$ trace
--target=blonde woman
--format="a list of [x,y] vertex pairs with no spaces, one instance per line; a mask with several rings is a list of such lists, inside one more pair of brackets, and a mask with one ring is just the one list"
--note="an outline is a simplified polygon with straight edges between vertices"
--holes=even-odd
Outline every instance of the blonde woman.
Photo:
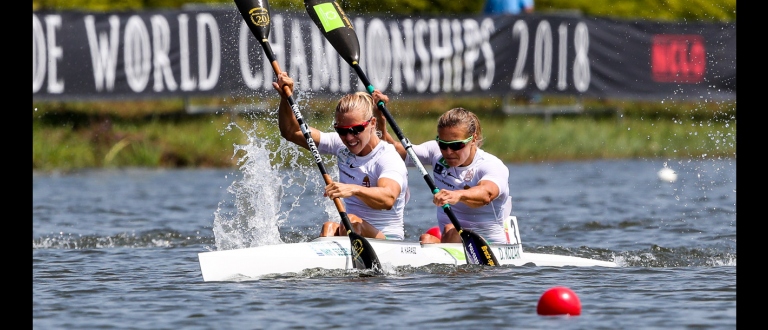
[[[408,196],[408,186],[407,169],[394,146],[380,138],[381,133],[376,131],[378,117],[373,115],[379,112],[370,95],[362,92],[344,95],[339,101],[335,110],[334,132],[322,132],[309,126],[311,136],[321,154],[331,154],[336,156],[339,173],[339,179],[326,186],[324,195],[332,199],[339,198],[343,200],[353,230],[364,237],[384,239],[400,240],[404,238],[403,212]],[[283,89],[287,86],[293,95],[294,82],[286,72],[281,72],[273,86],[281,96],[281,100],[278,112],[278,123],[282,137],[308,150],[308,144],[288,102],[288,97]],[[320,236],[346,236],[346,228],[338,222],[330,221],[323,224]]]
[[[433,202],[437,209],[437,217],[442,239],[427,233],[420,236],[421,243],[459,243],[463,241],[448,216],[441,209],[448,203],[463,229],[468,229],[480,235],[489,243],[510,243],[503,229],[503,222],[511,212],[511,201],[508,183],[509,171],[506,165],[497,157],[481,149],[483,138],[480,122],[475,114],[463,108],[454,108],[441,115],[437,122],[437,134],[435,139],[412,147],[420,162],[432,166],[433,171],[432,176],[439,192],[433,195]],[[416,166],[410,157],[402,144],[394,139],[387,131],[385,124],[386,119],[381,115],[377,129],[383,133],[383,139],[393,144],[408,166]],[[373,96],[375,102],[388,102],[388,97],[375,89]]]

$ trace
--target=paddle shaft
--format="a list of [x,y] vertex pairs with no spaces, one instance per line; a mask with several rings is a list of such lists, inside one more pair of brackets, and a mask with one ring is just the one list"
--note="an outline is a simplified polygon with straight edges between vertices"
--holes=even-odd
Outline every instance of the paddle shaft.
[[[347,235],[351,238],[351,248],[363,260],[355,260],[356,267],[360,269],[367,269],[372,268],[378,271],[381,267],[380,263],[373,249],[363,236],[356,233],[352,230],[352,226],[343,204],[340,198],[334,197],[333,201],[340,215],[342,224],[345,226]],[[327,172],[323,164],[321,156],[312,137],[309,127],[305,122],[289,88],[286,85],[283,90],[287,97],[288,102],[294,115],[307,142],[308,148],[313,156],[326,185],[330,184],[333,182],[330,176]],[[267,56],[276,75],[281,73],[278,63],[275,59],[268,42],[261,40],[261,44]],[[363,258],[362,251],[366,251],[366,255]]]
[[[250,29],[260,44],[276,75],[282,72],[272,50],[268,39],[270,23],[268,0],[235,0],[238,8]],[[350,239],[350,247],[353,252],[353,259],[356,269],[368,269],[372,268],[377,271],[382,270],[380,262],[369,242],[361,235],[354,232],[351,223],[340,198],[336,197],[333,200],[341,218],[341,222],[345,226],[347,235]],[[292,96],[292,92],[288,86],[284,86],[283,90],[287,97],[287,100],[308,145],[308,149],[312,154],[326,185],[333,183],[323,164],[321,156],[312,137],[309,127],[305,122],[297,104]]]
[[[383,101],[379,101],[377,105],[400,140],[401,143],[411,157],[419,171],[431,190],[433,195],[438,193],[439,191],[432,178],[413,150],[412,144],[410,142],[404,135],[402,131],[389,111]],[[357,62],[352,62],[352,66],[355,71],[369,93],[373,94],[374,88],[370,83],[362,69]],[[448,204],[441,206],[460,235],[463,230],[458,220]]]
[[[309,127],[305,122],[297,104],[295,102],[290,89],[286,85],[283,89],[284,93],[288,96],[287,100],[297,121],[305,139],[306,139],[309,149],[314,158],[318,168],[320,171],[326,185],[330,184],[333,182],[331,177],[327,172],[323,164],[321,156],[312,137]],[[344,206],[339,197],[336,197],[332,199],[341,217],[341,220],[347,230],[348,234],[352,229],[352,227]],[[267,56],[270,60],[273,68],[276,75],[281,73],[278,63],[274,60]],[[262,43],[262,46],[270,47],[268,44]],[[268,50],[265,47],[265,52]]]
[[[358,63],[360,47],[356,34],[349,19],[335,0],[303,0],[308,13],[322,33],[337,52],[354,70],[368,92],[372,95],[375,89]],[[382,100],[377,105],[392,127],[406,151],[411,157],[434,195],[439,191],[431,177],[413,150],[410,141],[406,138]],[[449,204],[445,204],[442,208],[460,235],[463,230],[458,220],[455,216]]]
[[[442,208],[444,212],[449,218],[463,241],[466,253],[472,255],[467,257],[468,263],[471,258],[480,263],[491,266],[495,266],[499,264],[489,245],[478,234],[468,231],[464,231],[449,204],[444,204]],[[432,178],[417,156],[410,142],[399,127],[383,101],[378,101],[377,106],[390,124],[408,154],[416,165],[419,171],[431,190],[433,195],[438,193],[439,191]],[[357,61],[353,61],[349,63],[353,68],[369,93],[372,95],[375,89],[370,82]]]
[[[340,57],[353,68],[369,93],[373,94],[374,88],[358,63],[360,48],[359,41],[350,21],[340,6],[333,0],[304,0],[305,7],[309,15],[325,37],[336,50]],[[479,263],[492,266],[497,266],[498,262],[486,241],[479,235],[469,230],[463,230],[458,220],[455,216],[449,204],[441,206],[459,234],[466,252],[468,263]],[[416,156],[409,141],[404,135],[383,102],[378,102],[377,106],[389,122],[402,144],[417,166],[434,195],[440,192],[431,177],[421,163],[420,159]]]
[[[312,154],[326,184],[329,184],[333,182],[330,176],[327,172],[323,164],[321,156],[311,135],[311,131],[305,122],[297,104],[296,104],[289,87],[285,86],[283,90],[287,97],[288,102],[304,136],[308,144],[308,148]],[[272,67],[275,74],[278,75],[282,72],[277,61],[267,37],[269,36],[264,34],[263,38],[257,38],[264,52]],[[352,227],[344,206],[339,198],[333,198],[334,203],[341,216],[341,220],[347,230],[348,234]],[[266,0],[261,1],[266,2]]]

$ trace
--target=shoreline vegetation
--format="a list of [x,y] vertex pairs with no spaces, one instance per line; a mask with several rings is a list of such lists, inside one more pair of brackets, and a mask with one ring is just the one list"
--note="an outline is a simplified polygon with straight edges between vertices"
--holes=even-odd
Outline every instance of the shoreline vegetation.
[[[665,21],[682,20],[689,21],[712,21],[731,22],[736,20],[736,0],[623,0],[619,2],[611,0],[535,0],[535,13],[564,13],[592,16],[600,16],[616,18],[647,19]],[[414,15],[442,14],[480,14],[484,5],[484,1],[424,0],[395,0],[365,1],[335,0],[347,13],[368,13]],[[98,11],[141,10],[171,8],[191,8],[203,6],[229,6],[236,8],[232,0],[124,0],[120,1],[100,0],[32,0],[33,10],[83,10]],[[282,10],[306,11],[302,0],[268,0],[270,8]]]
[[[503,112],[504,99],[497,96],[454,98],[450,96],[433,99],[401,99],[390,96],[392,101],[388,107],[408,139],[415,144],[434,138],[436,120],[441,113],[453,107],[461,106],[476,113],[481,119],[485,141],[483,148],[508,162],[532,162],[627,158],[704,159],[736,157],[736,100],[721,102],[707,100],[691,103],[668,101],[580,100],[547,98],[536,102],[535,106],[582,103],[584,107],[583,113],[546,116],[531,114],[508,115]],[[227,95],[196,100],[177,99],[155,100],[37,102],[33,99],[33,171],[70,171],[93,168],[154,167],[164,168],[209,167],[237,167],[245,152],[235,146],[248,144],[252,138],[268,140],[270,151],[282,148],[274,114],[279,98],[270,94],[240,101]],[[582,15],[632,19],[736,22],[736,0],[626,0],[619,3],[607,0],[535,0],[536,13],[569,12]],[[337,0],[347,12],[417,15],[424,14],[478,14],[482,7],[483,1],[415,0],[388,0],[376,2]],[[131,0],[123,1],[93,0],[33,0],[33,10],[82,10],[99,11],[144,10],[206,5],[234,6],[231,0]],[[308,124],[329,131],[335,99],[314,99],[299,103]],[[303,11],[303,0],[269,0],[270,8]],[[309,152],[304,151],[297,161],[311,163]],[[512,100],[518,105],[532,105],[525,100]],[[280,152],[273,152],[275,161],[282,161]],[[201,112],[189,112],[194,107],[209,109]]]
[[[642,158],[689,159],[736,158],[736,102],[704,102],[694,103],[580,100],[585,109],[581,113],[546,116],[534,114],[507,114],[502,111],[504,101],[500,98],[447,98],[416,100],[393,97],[388,106],[398,124],[412,144],[418,144],[434,137],[436,133],[436,120],[441,113],[453,107],[463,107],[476,113],[480,119],[485,140],[482,148],[498,156],[507,163],[543,162],[577,160]],[[240,100],[217,98],[196,101],[202,107],[219,111],[188,114],[189,104],[183,100],[72,102],[33,103],[33,171],[64,172],[93,168],[153,167],[164,168],[236,168],[246,153],[235,145],[245,145],[256,139],[270,150],[278,150],[281,138],[276,123],[277,97],[268,97]],[[336,99],[297,99],[308,125],[329,131]],[[298,162],[308,166],[312,164],[309,151],[303,150]],[[282,161],[279,153],[273,151],[273,161]],[[558,100],[542,100],[542,107]],[[231,107],[242,111],[230,111]]]

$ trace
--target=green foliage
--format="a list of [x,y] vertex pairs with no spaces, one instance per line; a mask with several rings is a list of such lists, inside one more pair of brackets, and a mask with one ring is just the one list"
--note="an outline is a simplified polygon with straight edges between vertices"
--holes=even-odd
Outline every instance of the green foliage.
[[167,8],[180,8],[185,5],[192,4],[220,4],[231,3],[231,1],[217,0],[121,0],[117,1],[103,0],[33,0],[33,10],[39,10],[43,9],[54,10],[64,10],[73,9],[101,11],[138,10],[144,9]]
[[349,0],[341,0],[339,2],[344,10],[349,12],[372,13],[399,14],[409,15],[410,14],[474,14],[480,12],[483,6],[483,1],[466,1],[444,0],[410,0],[406,1],[400,0],[387,0],[371,1]]
[[[638,158],[674,158],[678,159],[716,157],[735,157],[736,143],[736,120],[670,120],[666,118],[647,119],[632,117],[628,118],[580,116],[576,117],[556,116],[549,121],[537,116],[496,116],[479,114],[484,138],[483,149],[497,156],[506,162],[518,162]],[[398,124],[412,143],[417,144],[433,138],[435,134],[435,123],[433,117],[428,118],[407,115],[398,117]]]
[[89,142],[84,138],[74,133],[70,127],[64,126],[60,126],[52,129],[37,122],[33,121],[32,140],[32,152],[33,170],[45,170],[60,169],[64,170],[78,168],[90,167],[96,165],[96,158]]
[[[634,18],[660,20],[719,21],[736,21],[736,0],[554,0],[535,0],[535,11],[543,13],[557,11],[576,11],[589,16],[604,16],[620,18]],[[383,0],[373,1],[351,0],[337,0],[344,10],[350,12],[396,14],[408,15],[419,14],[480,14],[484,1],[427,0]],[[79,9],[100,11],[117,10],[129,10],[167,8],[180,8],[185,5],[197,4],[222,5],[233,4],[232,0],[123,0],[119,1],[101,0],[33,0],[33,10],[48,9],[56,10],[69,9]],[[268,2],[272,8],[288,9],[296,11],[305,11],[303,0],[272,0]]]
[[535,0],[535,11],[540,12],[568,10],[576,10],[587,16],[605,16],[619,18],[636,18],[658,20],[690,20],[713,21],[736,21],[736,0],[623,0],[619,1],[611,0]]
[[[171,116],[128,120],[107,120],[100,116],[60,113],[47,113],[33,117],[33,170],[45,171],[105,167],[236,167],[241,155],[233,153],[233,146],[246,144],[255,132],[276,144],[282,140],[271,115],[213,115],[185,116],[183,120]],[[576,116],[555,116],[549,120],[540,116],[509,116],[475,110],[480,118],[484,137],[483,149],[496,155],[506,162],[520,162],[633,158],[672,158],[677,159],[731,157],[736,156],[736,115],[709,118],[695,114],[676,114],[676,118],[618,114],[595,116],[588,114]],[[417,111],[401,113],[403,106],[399,102],[391,107],[400,127],[412,143],[416,144],[435,138],[436,115],[424,115]],[[303,166],[311,166],[309,153],[302,149],[302,156],[291,158],[279,152],[274,156],[274,162],[294,162]],[[321,111],[306,111],[318,128],[333,120]],[[247,131],[229,129],[233,123]]]
[[[245,144],[248,138],[239,131],[228,131],[222,129],[229,124],[229,117],[212,115],[187,116],[182,120],[171,116],[130,119],[111,118],[100,115],[85,116],[77,113],[57,113],[47,112],[33,117],[33,170],[60,170],[64,171],[85,168],[112,167],[234,167],[238,159],[232,155],[233,144]],[[240,125],[248,126],[243,119],[239,118]]]
[[[516,162],[639,157],[689,158],[736,157],[736,102],[728,103],[663,104],[609,100],[585,101],[586,107],[614,109],[597,114],[588,112],[580,117],[555,117],[550,121],[534,116],[507,117],[499,115],[501,104],[497,97],[459,98],[444,97],[439,100],[393,100],[392,112],[401,128],[412,142],[419,143],[434,137],[436,117],[447,109],[459,106],[473,110],[480,116],[486,141],[483,148],[508,162]],[[139,166],[144,167],[233,167],[240,160],[233,153],[233,144],[244,144],[248,137],[240,130],[223,130],[233,119],[241,127],[257,126],[277,142],[280,136],[273,122],[265,122],[261,119],[210,115],[198,116],[179,114],[181,100],[155,102],[55,102],[33,105],[33,170],[69,170],[82,168]],[[536,12],[578,11],[584,15],[657,20],[714,21],[736,21],[736,1],[729,0],[535,0]],[[484,1],[412,0],[381,0],[377,1],[337,0],[347,12],[395,14],[479,14]],[[175,8],[196,4],[232,5],[232,0],[33,0],[33,10],[72,10],[106,11]],[[303,0],[270,0],[270,7],[304,12]],[[312,123],[329,123],[330,118],[317,118],[319,111],[305,113]],[[308,156],[298,158],[298,163],[310,163]],[[278,153],[275,161],[287,161]]]

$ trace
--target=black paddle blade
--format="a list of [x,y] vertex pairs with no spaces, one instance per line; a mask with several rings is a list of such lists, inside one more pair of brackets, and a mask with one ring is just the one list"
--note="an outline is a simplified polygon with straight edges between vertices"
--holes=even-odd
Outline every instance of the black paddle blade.
[[253,34],[258,40],[259,42],[267,40],[270,32],[270,22],[269,5],[267,0],[234,0],[239,11]]
[[369,242],[362,236],[351,230],[348,234],[350,239],[352,256],[355,268],[360,269],[371,269],[378,273],[382,273],[382,268],[379,260],[374,250]]
[[308,13],[312,20],[341,57],[350,65],[359,61],[359,56],[360,48],[357,36],[351,22],[338,4],[333,0],[304,0],[304,4]]
[[497,266],[500,265],[492,252],[491,248],[481,236],[471,231],[465,229],[460,232],[464,247],[466,259],[468,264],[480,264],[490,266]]

